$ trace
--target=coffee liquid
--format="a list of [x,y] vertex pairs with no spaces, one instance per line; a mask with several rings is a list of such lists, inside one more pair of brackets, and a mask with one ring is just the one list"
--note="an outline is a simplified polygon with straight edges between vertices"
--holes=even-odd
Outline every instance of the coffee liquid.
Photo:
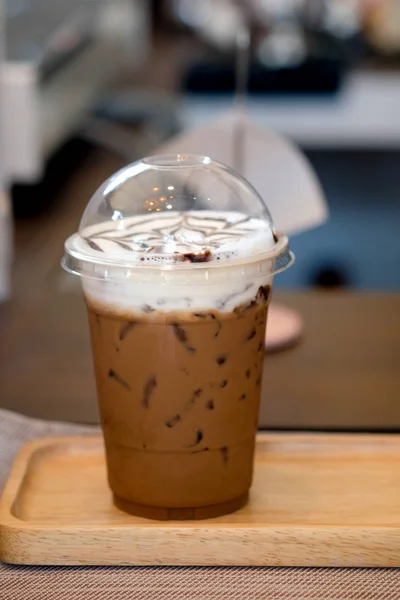
[[257,429],[267,310],[270,293],[270,286],[261,286],[254,298],[228,312],[215,310],[169,311],[149,309],[136,314],[111,311],[87,298],[90,327],[102,428],[104,433],[109,483],[118,506],[131,512],[157,518],[193,518],[221,514],[237,508],[245,501],[252,479],[255,433]]

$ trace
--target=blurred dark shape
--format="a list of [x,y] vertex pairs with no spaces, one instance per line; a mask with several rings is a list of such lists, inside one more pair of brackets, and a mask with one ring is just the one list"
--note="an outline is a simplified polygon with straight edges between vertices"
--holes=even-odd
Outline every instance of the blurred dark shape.
[[48,161],[46,164],[43,177],[39,183],[31,185],[15,184],[11,188],[14,216],[18,218],[22,218],[38,216],[51,207],[54,203],[54,198],[58,197],[61,188],[65,185],[88,154],[92,146],[86,141],[78,137],[75,137],[66,142]]
[[[341,85],[343,70],[340,61],[322,58],[309,60],[297,66],[275,69],[270,69],[258,62],[254,62],[251,66],[248,84],[249,93],[257,94],[276,93],[305,93],[328,94],[337,92]],[[233,93],[235,88],[235,64],[231,62],[214,60],[201,62],[191,66],[184,77],[183,84],[183,90],[187,92],[208,94],[219,93]]]
[[151,10],[152,20],[153,29],[162,29],[165,24],[165,18],[166,14],[165,7],[165,0],[147,0],[151,6]]
[[334,288],[341,288],[346,287],[350,284],[344,268],[339,264],[332,263],[332,264],[327,263],[327,264],[317,269],[310,279],[310,285],[314,287],[327,288],[331,289]]

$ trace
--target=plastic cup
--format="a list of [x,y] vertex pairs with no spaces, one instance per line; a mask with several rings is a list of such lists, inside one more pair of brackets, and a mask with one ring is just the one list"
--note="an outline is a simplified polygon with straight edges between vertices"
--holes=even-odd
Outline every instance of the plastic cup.
[[178,155],[146,158],[122,169],[104,183],[90,201],[83,215],[78,232],[66,241],[63,268],[81,276],[88,311],[102,429],[104,436],[109,484],[117,506],[131,513],[154,518],[202,518],[231,512],[246,503],[252,480],[255,436],[257,430],[266,320],[274,274],[289,267],[293,260],[286,236],[274,232],[272,221],[264,202],[249,183],[227,167],[208,158]]

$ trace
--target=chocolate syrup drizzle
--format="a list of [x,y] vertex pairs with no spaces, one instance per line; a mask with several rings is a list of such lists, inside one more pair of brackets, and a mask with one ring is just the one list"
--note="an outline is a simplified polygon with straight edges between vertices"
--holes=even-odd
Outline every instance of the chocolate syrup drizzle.
[[[202,216],[200,210],[198,215],[186,212],[159,214],[146,216],[139,220],[133,219],[131,225],[128,220],[126,227],[122,230],[118,230],[111,226],[86,236],[84,240],[91,249],[97,252],[106,252],[101,245],[105,242],[115,244],[116,250],[121,249],[125,251],[150,255],[167,255],[174,260],[179,261],[201,262],[204,255],[204,260],[210,260],[210,248],[216,250],[224,244],[250,235],[254,230],[245,226],[254,219],[237,213],[238,220],[232,220],[232,212],[229,219],[215,216]],[[173,251],[171,254],[171,244],[173,244]]]

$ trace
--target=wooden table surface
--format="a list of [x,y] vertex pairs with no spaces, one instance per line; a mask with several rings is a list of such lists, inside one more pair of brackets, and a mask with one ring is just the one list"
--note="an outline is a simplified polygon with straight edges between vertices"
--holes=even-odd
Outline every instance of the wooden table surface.
[[[305,321],[305,333],[302,341],[293,349],[266,356],[261,413],[261,425],[271,427],[330,428],[400,428],[400,336],[394,325],[399,319],[400,297],[396,295],[328,294],[310,292],[277,295],[279,299],[287,305],[299,310]],[[0,309],[0,406],[33,416],[87,422],[97,419],[95,391],[85,310],[81,296],[76,291],[50,294],[32,303],[15,302]]]
[[[122,164],[119,160],[102,151],[93,151],[58,195],[58,201],[50,213],[35,220],[16,223],[16,254],[13,299],[6,304],[0,305],[0,406],[32,416],[88,422],[97,420],[94,382],[86,317],[78,279],[63,273],[59,265],[65,238],[76,229],[83,209],[88,199],[102,181]],[[373,294],[346,292],[303,291],[275,295],[275,299],[298,310],[306,322],[303,340],[290,350],[266,356],[260,425],[271,427],[400,429],[400,294]]]

